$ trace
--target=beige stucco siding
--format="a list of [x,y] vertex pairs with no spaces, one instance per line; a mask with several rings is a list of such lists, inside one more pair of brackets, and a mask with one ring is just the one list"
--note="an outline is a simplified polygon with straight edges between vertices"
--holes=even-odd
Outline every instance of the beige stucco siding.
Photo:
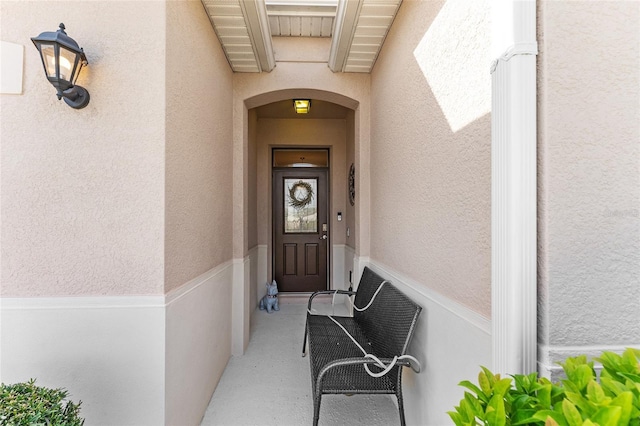
[[560,347],[640,344],[640,312],[637,305],[640,299],[640,138],[640,2],[562,2],[550,1],[539,4],[538,35],[540,47],[538,80],[539,142],[539,290],[540,343],[551,348],[550,364],[555,361],[553,351]]
[[232,73],[201,3],[195,1],[167,2],[166,105],[166,170],[165,291],[169,291],[222,263],[231,259],[232,235],[231,231],[232,197]]
[[[1,95],[1,217],[2,227],[1,291],[3,296],[27,297],[36,296],[154,294],[163,293],[164,229],[164,208],[165,68],[165,7],[161,2],[19,2],[3,1],[0,6],[2,40],[25,45],[23,95]],[[85,109],[75,110],[56,98],[54,88],[46,81],[38,54],[29,39],[44,31],[55,31],[61,21],[65,23],[68,34],[84,48],[89,62],[77,82],[91,93],[91,101]]]
[[[252,109],[248,111],[248,127],[248,181],[246,189],[248,193],[248,249],[254,248],[258,243],[258,223],[268,218],[264,211],[259,214],[258,209],[258,182],[265,177],[263,176],[258,177],[258,132],[256,132],[258,119],[256,110]],[[267,159],[262,161],[270,161]]]
[[[484,3],[468,8],[469,3],[457,1],[441,2],[404,1],[372,73],[371,154],[371,258],[406,275],[427,287],[487,317],[491,315],[490,287],[491,240],[490,79],[490,62],[488,54],[490,43],[489,7]],[[447,48],[453,39],[457,48]]]

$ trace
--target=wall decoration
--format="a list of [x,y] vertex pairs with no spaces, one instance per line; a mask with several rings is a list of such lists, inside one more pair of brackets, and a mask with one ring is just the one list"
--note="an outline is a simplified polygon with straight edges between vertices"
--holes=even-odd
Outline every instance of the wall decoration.
[[348,181],[349,188],[348,189],[349,197],[349,201],[352,206],[354,206],[355,202],[355,167],[353,163],[352,163],[350,167]]

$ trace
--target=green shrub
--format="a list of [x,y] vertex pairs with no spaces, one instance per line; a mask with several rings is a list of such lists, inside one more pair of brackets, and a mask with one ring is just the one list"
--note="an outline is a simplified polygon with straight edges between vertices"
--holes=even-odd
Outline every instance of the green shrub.
[[502,378],[483,367],[478,376],[478,386],[466,380],[459,384],[468,390],[455,410],[448,413],[457,426],[512,426],[529,425],[552,426],[640,426],[640,366],[638,362],[640,350],[628,348],[622,355],[611,352],[604,352],[601,357],[594,359],[604,366],[598,381],[592,362],[588,362],[586,356],[569,358],[561,364],[567,378],[557,385],[544,378],[538,378],[536,373],[525,375],[515,375],[510,378]]
[[25,425],[38,426],[57,426],[80,426],[84,424],[84,419],[80,418],[79,414],[81,402],[77,404],[66,400],[68,393],[65,389],[52,389],[34,385],[36,380],[32,379],[28,382],[9,385],[0,384],[0,426],[21,426]]

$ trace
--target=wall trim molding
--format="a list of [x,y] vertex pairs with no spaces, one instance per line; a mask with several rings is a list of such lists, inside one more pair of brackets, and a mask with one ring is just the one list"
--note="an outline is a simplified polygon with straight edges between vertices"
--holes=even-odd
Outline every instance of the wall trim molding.
[[[574,357],[580,355],[586,355],[589,360],[599,356],[605,351],[609,351],[621,354],[626,348],[630,347],[640,349],[640,344],[636,345],[607,345],[565,346],[540,345],[539,348],[538,370],[543,377],[550,377],[557,373],[562,372],[562,368],[558,363],[569,357]],[[602,367],[600,363],[594,361],[594,368],[601,371]]]
[[346,244],[332,244],[332,247],[345,250],[346,252],[350,252],[354,254],[355,254],[355,249],[350,246]]
[[81,296],[43,297],[4,297],[0,298],[0,307],[1,311],[22,310],[91,309],[118,309],[129,308],[133,309],[142,308],[163,308],[165,305],[164,296],[160,295],[156,296],[144,295],[131,295],[129,296]]
[[168,306],[196,289],[217,275],[224,273],[226,269],[232,266],[232,261],[226,261],[164,295],[133,295],[111,296],[72,296],[50,297],[0,297],[0,309],[7,310],[69,309],[92,309],[155,308]]
[[229,260],[207,271],[177,288],[170,291],[164,297],[164,304],[169,305],[174,302],[185,296],[207,282],[209,280],[215,277],[216,275],[224,273],[224,271],[232,265],[232,261]]
[[381,262],[370,260],[367,265],[384,278],[388,277],[393,284],[403,285],[427,299],[438,305],[490,336],[492,328],[491,325],[491,320],[461,304],[426,287],[417,281],[398,272]]

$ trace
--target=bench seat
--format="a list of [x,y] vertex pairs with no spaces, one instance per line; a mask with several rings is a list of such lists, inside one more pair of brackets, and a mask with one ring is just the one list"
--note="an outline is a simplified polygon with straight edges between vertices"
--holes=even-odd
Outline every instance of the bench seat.
[[[363,374],[363,353],[339,327],[327,316],[319,315],[311,315],[308,320],[309,334],[314,337],[310,340],[311,365],[312,377],[317,378],[324,367],[336,361],[353,360],[358,364],[344,365],[339,365],[327,371],[324,376],[322,386],[322,393],[327,394],[385,393],[395,393],[395,383],[389,375],[378,378],[373,378],[367,374]],[[358,342],[368,353],[374,353],[370,343],[353,318],[347,317],[334,317]]]

